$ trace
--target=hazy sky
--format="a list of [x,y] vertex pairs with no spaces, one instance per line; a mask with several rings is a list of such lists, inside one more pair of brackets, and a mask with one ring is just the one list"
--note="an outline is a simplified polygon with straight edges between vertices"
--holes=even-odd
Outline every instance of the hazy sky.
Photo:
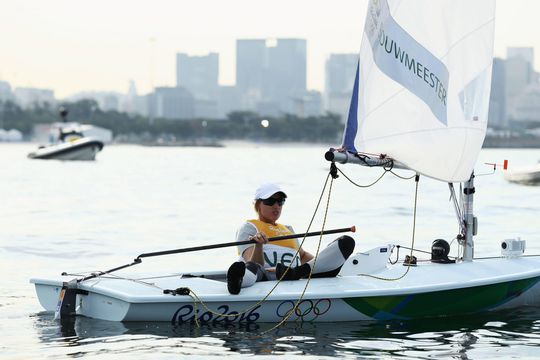
[[[10,82],[12,87],[25,86],[54,89],[57,97],[61,98],[79,91],[91,90],[127,92],[129,79],[135,79],[139,93],[146,93],[154,86],[175,85],[175,54],[180,51],[198,56],[217,51],[220,55],[220,84],[233,85],[235,80],[235,40],[239,38],[276,38],[283,37],[307,39],[308,53],[308,88],[322,90],[324,86],[324,63],[330,53],[357,53],[360,45],[367,0],[163,0],[1,0],[0,13],[0,79]],[[536,69],[540,69],[540,0],[498,0],[495,55],[506,57],[506,46],[534,46]]]

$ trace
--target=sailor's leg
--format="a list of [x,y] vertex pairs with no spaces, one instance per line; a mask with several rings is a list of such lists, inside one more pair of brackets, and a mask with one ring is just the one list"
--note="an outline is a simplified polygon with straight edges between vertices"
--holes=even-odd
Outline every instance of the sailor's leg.
[[246,268],[245,263],[240,261],[241,262],[236,262],[232,264],[229,268],[227,272],[227,287],[230,294],[238,294],[240,291],[243,282],[243,278],[246,272]]
[[241,288],[249,287],[253,285],[256,281],[264,281],[268,280],[266,271],[264,269],[260,264],[253,262],[234,262],[230,267],[227,273],[227,285],[229,293],[234,294],[238,294]]
[[[330,243],[327,247],[320,252],[316,260],[314,259],[300,266],[289,269],[285,275],[284,280],[293,280],[309,276],[312,268],[314,268],[312,276],[313,278],[322,277],[333,277],[337,275],[344,263],[354,250],[355,243],[352,237],[344,235]],[[279,280],[287,268],[287,267],[279,264],[276,268],[276,275]]]
[[313,278],[324,277],[333,277],[337,275],[345,262],[352,253],[356,244],[352,237],[345,235],[331,242],[326,248],[321,251],[315,263],[315,259],[310,260],[307,264],[311,267],[314,267],[314,271],[312,275]]
[[[262,265],[259,264],[255,262],[246,262],[246,269],[247,269],[246,273],[251,273],[249,274],[244,276],[244,282],[246,282],[250,285],[244,285],[241,287],[247,287],[252,285],[256,282],[263,281],[267,281],[268,279],[268,274]],[[249,280],[248,278],[249,275]]]

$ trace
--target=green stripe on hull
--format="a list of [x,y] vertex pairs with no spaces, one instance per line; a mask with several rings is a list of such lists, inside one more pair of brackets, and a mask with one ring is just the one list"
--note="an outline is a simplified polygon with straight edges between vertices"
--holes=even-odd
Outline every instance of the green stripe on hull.
[[518,296],[538,282],[540,277],[474,287],[424,293],[390,296],[379,296],[355,298],[343,298],[345,302],[363,314],[378,320],[401,319],[411,319],[425,317],[450,316],[480,312],[489,310],[501,305]]

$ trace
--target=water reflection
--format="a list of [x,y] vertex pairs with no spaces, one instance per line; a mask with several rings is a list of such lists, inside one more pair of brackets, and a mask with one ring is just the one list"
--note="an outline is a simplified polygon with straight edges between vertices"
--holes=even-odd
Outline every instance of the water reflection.
[[520,356],[536,356],[535,352],[540,343],[540,321],[536,320],[540,309],[528,309],[524,311],[509,313],[494,313],[483,316],[429,319],[413,321],[329,323],[291,323],[272,330],[273,324],[241,324],[192,326],[188,324],[178,325],[162,322],[111,322],[79,317],[55,321],[50,313],[35,314],[35,327],[40,339],[46,346],[59,347],[73,347],[74,354],[97,354],[104,351],[108,354],[123,354],[134,351],[138,353],[169,352],[176,354],[205,356],[224,354],[238,354],[263,355],[267,354],[308,355],[320,357],[350,356],[372,358],[388,357],[397,358],[456,358],[465,359],[485,356],[491,357],[495,350],[499,355],[510,354],[518,345]]

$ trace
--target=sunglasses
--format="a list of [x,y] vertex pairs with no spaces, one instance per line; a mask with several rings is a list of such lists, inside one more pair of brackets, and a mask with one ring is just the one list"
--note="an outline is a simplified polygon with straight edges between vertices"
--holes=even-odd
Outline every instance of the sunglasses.
[[277,202],[279,206],[283,206],[283,205],[285,202],[285,198],[269,198],[267,199],[262,199],[262,203],[265,205],[269,206],[273,206]]

